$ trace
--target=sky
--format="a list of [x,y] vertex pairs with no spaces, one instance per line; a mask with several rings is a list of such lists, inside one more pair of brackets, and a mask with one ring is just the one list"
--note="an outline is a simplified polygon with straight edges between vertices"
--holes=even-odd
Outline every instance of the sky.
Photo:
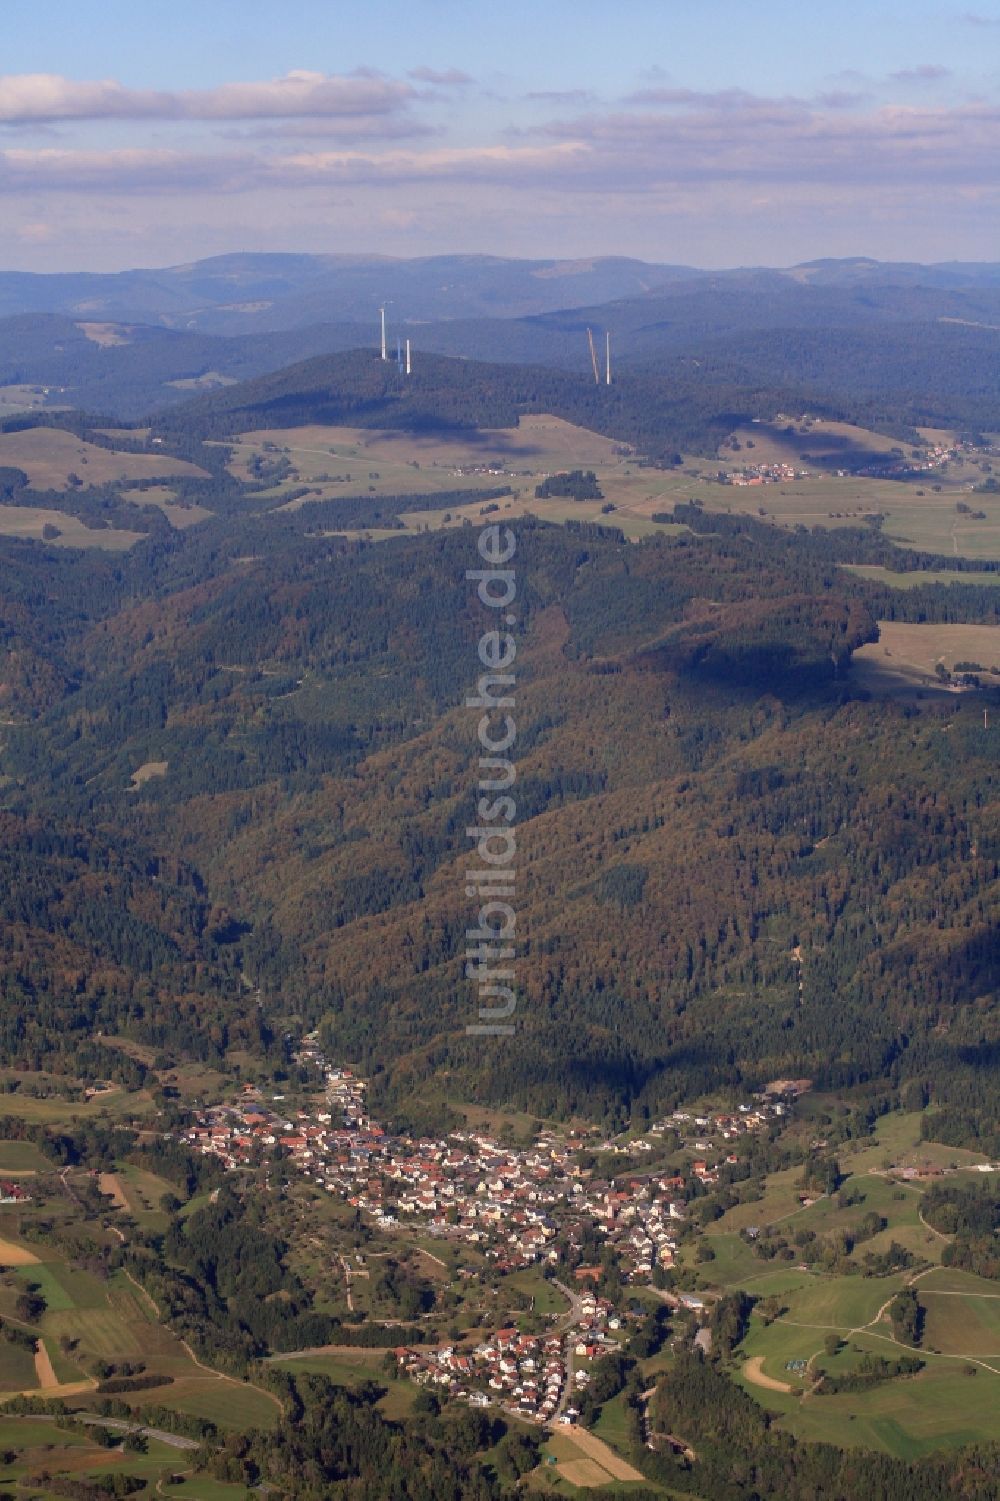
[[0,268],[40,271],[109,270],[180,263],[238,250],[407,256],[456,253],[566,258],[618,255],[696,266],[783,265],[829,255],[927,261],[1000,259],[1000,0],[892,0],[796,0],[532,0],[284,0],[74,0],[74,4],[5,7],[0,43]]

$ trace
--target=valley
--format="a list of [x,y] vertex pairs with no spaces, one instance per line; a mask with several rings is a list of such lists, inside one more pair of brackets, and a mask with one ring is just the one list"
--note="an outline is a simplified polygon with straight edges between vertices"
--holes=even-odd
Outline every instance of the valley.
[[[1000,1274],[991,1237],[1000,1189],[1000,1101],[994,1081],[1000,668],[993,429],[970,431],[967,406],[934,426],[789,403],[786,391],[739,395],[627,371],[609,391],[572,372],[424,357],[412,381],[358,348],[240,381],[177,375],[179,401],[144,417],[20,410],[0,431],[0,920],[0,1486],[47,1501],[73,1482],[197,1498],[300,1493],[314,1459],[425,1473],[481,1501],[512,1493],[726,1497],[735,1456],[813,1496],[855,1484],[861,1454],[871,1494],[933,1500],[996,1435]],[[518,1026],[499,1043],[470,1035],[468,847],[481,606],[465,577],[490,526],[516,538]],[[139,347],[102,322],[95,350],[114,359]]]

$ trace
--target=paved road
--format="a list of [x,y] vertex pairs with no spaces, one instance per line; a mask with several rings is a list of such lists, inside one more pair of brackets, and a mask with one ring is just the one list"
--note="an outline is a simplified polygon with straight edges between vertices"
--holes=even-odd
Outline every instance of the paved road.
[[565,1334],[564,1349],[564,1385],[552,1421],[558,1423],[573,1395],[574,1357],[573,1349],[576,1338],[575,1328],[583,1318],[582,1296],[558,1279],[552,1278],[553,1283],[569,1300],[570,1306],[566,1313],[561,1316],[554,1327],[556,1332]]
[[[111,1430],[123,1432],[138,1432],[148,1438],[154,1439],[179,1450],[194,1451],[201,1447],[200,1441],[154,1428],[136,1425],[122,1419],[106,1418],[97,1415],[79,1413],[71,1415],[75,1420],[84,1424],[101,1426]],[[53,1416],[41,1414],[27,1414],[25,1420],[55,1423],[60,1420]]]
[[583,1297],[554,1276],[551,1283],[558,1288],[569,1301],[570,1306],[566,1313],[561,1315],[554,1326],[555,1332],[560,1332],[581,1322],[583,1317]]

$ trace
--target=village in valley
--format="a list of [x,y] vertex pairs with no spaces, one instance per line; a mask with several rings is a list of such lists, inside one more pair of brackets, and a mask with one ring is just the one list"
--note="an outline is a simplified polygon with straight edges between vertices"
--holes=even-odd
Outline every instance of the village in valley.
[[[441,1137],[395,1137],[368,1114],[366,1081],[349,1068],[328,1062],[314,1035],[301,1043],[295,1061],[323,1086],[316,1103],[283,1110],[284,1098],[246,1084],[239,1099],[198,1109],[180,1137],[189,1150],[218,1158],[227,1169],[277,1168],[354,1208],[375,1230],[406,1241],[415,1231],[478,1252],[482,1264],[502,1275],[537,1266],[565,1297],[568,1310],[543,1334],[507,1324],[470,1346],[456,1342],[397,1348],[398,1367],[414,1380],[480,1407],[495,1402],[527,1420],[572,1424],[580,1414],[575,1401],[590,1383],[590,1363],[621,1348],[625,1324],[624,1289],[644,1286],[666,1305],[686,1307],[695,1318],[706,1304],[692,1292],[666,1292],[664,1275],[674,1264],[691,1194],[712,1191],[724,1166],[739,1161],[733,1149],[741,1138],[767,1131],[787,1118],[796,1089],[792,1086],[740,1103],[734,1111],[702,1115],[679,1110],[636,1137],[606,1139],[592,1129],[541,1130],[529,1145],[508,1146],[483,1129],[454,1130]],[[602,1265],[577,1265],[571,1274],[572,1287],[558,1278],[563,1249],[595,1244],[612,1249],[623,1294],[619,1301],[599,1293]],[[688,1173],[655,1167],[668,1142],[696,1151]],[[622,1162],[612,1174],[595,1172],[595,1160]],[[342,1258],[350,1287],[351,1266]]]

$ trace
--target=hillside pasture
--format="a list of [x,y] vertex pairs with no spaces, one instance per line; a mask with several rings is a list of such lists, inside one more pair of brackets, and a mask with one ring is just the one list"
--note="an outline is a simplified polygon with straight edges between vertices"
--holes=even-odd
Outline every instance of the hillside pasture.
[[961,571],[954,569],[917,569],[906,572],[898,572],[879,565],[844,564],[844,569],[858,577],[896,589],[908,590],[928,584],[991,586],[1000,587],[1000,571],[974,570]]
[[26,473],[31,487],[42,490],[65,490],[72,488],[70,476],[75,474],[85,488],[123,481],[157,478],[162,476],[181,475],[193,478],[207,478],[206,472],[192,463],[163,454],[139,454],[119,452],[101,447],[60,428],[38,427],[15,432],[0,433],[0,467],[14,467]]
[[[975,1365],[966,1356],[976,1359],[972,1350],[936,1353],[927,1337],[918,1355],[925,1367],[915,1377],[894,1379],[862,1392],[831,1395],[811,1392],[815,1378],[825,1370],[841,1372],[853,1367],[865,1352],[890,1357],[897,1351],[887,1319],[866,1330],[841,1326],[842,1352],[831,1359],[824,1351],[824,1332],[793,1321],[793,1315],[783,1316],[767,1328],[755,1317],[741,1349],[745,1358],[735,1379],[763,1406],[781,1416],[779,1425],[803,1440],[882,1450],[910,1460],[941,1447],[953,1447],[995,1438],[997,1404],[1000,1400],[1000,1378],[981,1357]],[[955,1340],[973,1333],[966,1315],[948,1315]],[[789,1361],[805,1361],[808,1369],[802,1373],[787,1370]],[[829,1313],[848,1313],[849,1305],[829,1305]],[[879,1278],[873,1285],[884,1289],[887,1297],[893,1289]],[[954,1298],[956,1306],[969,1300]]]
[[37,1386],[35,1360],[32,1350],[4,1341],[0,1341],[0,1393],[9,1394],[30,1390]]
[[[508,484],[512,494],[492,502],[498,516],[533,514],[558,524],[574,520],[618,526],[633,540],[670,528],[652,518],[692,499],[715,511],[745,512],[785,526],[861,526],[876,512],[884,513],[886,535],[949,553],[992,556],[991,543],[980,545],[970,532],[985,525],[955,511],[956,498],[968,494],[968,482],[953,475],[938,494],[906,482],[843,475],[814,464],[808,477],[747,489],[719,483],[719,469],[730,472],[755,462],[800,462],[799,447],[806,441],[826,454],[885,455],[894,445],[893,439],[842,423],[817,423],[791,441],[774,428],[740,430],[741,451],[721,450],[719,460],[693,459],[681,467],[661,469],[644,466],[625,448],[604,437],[548,415],[526,416],[517,428],[430,434],[322,426],[267,430],[242,435],[234,441],[230,468],[239,479],[254,480],[254,460],[288,460],[290,472],[263,495],[296,511],[313,499],[400,495],[431,496],[458,489],[488,490]],[[582,502],[556,497],[539,501],[534,489],[547,475],[571,468],[594,469],[603,499]],[[414,508],[400,515],[407,532],[478,522],[484,502],[472,500],[446,513]],[[361,529],[375,540],[398,535],[398,531]],[[972,509],[987,508],[988,497],[977,497]],[[304,485],[310,486],[310,496],[294,495]]]
[[[147,1454],[129,1455],[116,1448],[110,1450],[96,1443],[86,1431],[73,1431],[48,1418],[28,1418],[0,1417],[0,1449],[5,1457],[0,1462],[0,1484],[42,1501],[56,1494],[47,1486],[47,1477],[53,1476],[85,1483],[116,1475],[131,1476],[146,1483],[138,1495],[147,1496],[160,1493],[155,1489],[162,1477],[179,1468],[177,1451],[155,1439],[149,1440]],[[227,1494],[242,1497],[246,1488],[230,1488]],[[216,1492],[199,1492],[205,1501]]]
[[51,1171],[54,1167],[53,1163],[34,1142],[23,1140],[0,1140],[0,1175],[9,1174],[16,1176],[23,1174]]
[[730,437],[742,446],[735,452],[727,441],[717,450],[720,460],[744,465],[785,463],[799,467],[839,468],[844,466],[845,460],[861,456],[875,458],[886,457],[901,446],[897,439],[845,422],[816,418],[780,419],[749,423],[735,429]]
[[[1000,1400],[1000,1378],[979,1368],[975,1377],[966,1373],[963,1363],[930,1357],[916,1377],[888,1381],[866,1392],[816,1396],[804,1400],[756,1392],[765,1407],[782,1409],[781,1426],[802,1440],[833,1443],[842,1446],[879,1449],[911,1461],[942,1447],[952,1448],[995,1439],[997,1405]],[[890,1346],[861,1339],[851,1342],[878,1353],[893,1354]]]
[[[88,527],[78,518],[50,508],[31,506],[0,505],[0,535],[36,540],[45,540],[55,546],[77,548],[99,548],[106,551],[125,552],[146,535],[132,530],[106,527]],[[54,528],[59,535],[45,537],[45,527]]]
[[994,1294],[969,1294],[933,1286],[928,1279],[922,1279],[917,1288],[919,1300],[924,1310],[923,1346],[943,1353],[981,1358],[1000,1368],[1000,1284]]
[[854,653],[851,676],[856,685],[875,693],[907,694],[925,692],[955,694],[962,690],[941,682],[935,670],[939,663],[951,673],[957,662],[975,662],[985,669],[1000,667],[1000,626],[960,624],[922,624],[880,621],[878,641],[864,646]]
[[524,417],[516,428],[418,432],[311,425],[290,429],[261,430],[236,437],[230,469],[240,477],[248,476],[248,462],[257,452],[274,459],[284,453],[301,478],[296,483],[312,483],[325,475],[345,493],[363,493],[371,483],[378,494],[431,493],[437,490],[471,487],[492,488],[503,481],[503,473],[488,474],[485,470],[509,471],[514,477],[571,468],[594,468],[618,463],[618,445],[612,440],[552,416],[538,415]]
[[267,1430],[275,1427],[280,1418],[279,1405],[264,1392],[237,1379],[198,1371],[195,1367],[188,1375],[176,1377],[171,1385],[126,1397],[130,1405],[139,1417],[145,1405],[171,1408],[175,1411],[210,1420],[223,1430],[238,1431],[254,1428]]
[[878,1121],[875,1136],[861,1138],[844,1149],[840,1159],[844,1170],[857,1176],[891,1168],[895,1173],[907,1168],[923,1172],[931,1169],[948,1167],[959,1168],[970,1167],[988,1160],[982,1153],[923,1139],[922,1134],[925,1121],[933,1132],[934,1111],[922,1112],[893,1112]]
[[791,1168],[770,1175],[766,1181],[764,1198],[739,1204],[728,1210],[713,1226],[714,1234],[737,1231],[753,1226],[779,1225],[803,1212],[800,1200],[802,1168]]
[[[126,1115],[131,1116],[147,1114],[153,1107],[152,1097],[148,1091],[127,1092],[116,1087],[86,1099],[71,1099],[55,1094],[38,1098],[19,1092],[0,1092],[0,1122],[9,1115],[37,1124],[57,1124],[76,1119]],[[50,1082],[52,1076],[37,1076]]]
[[[689,493],[702,500],[707,510],[747,514],[784,527],[828,528],[859,527],[875,516],[882,516],[882,535],[901,546],[949,557],[995,561],[1000,560],[1000,494],[974,494],[968,483],[943,483],[939,494],[928,484],[847,474],[810,474],[804,477],[752,487],[713,485]],[[960,502],[969,508],[965,513],[955,509]],[[983,519],[975,519],[974,512],[983,512]]]
[[121,1163],[116,1173],[112,1175],[128,1210],[139,1225],[146,1229],[162,1229],[166,1227],[167,1219],[160,1207],[161,1201],[167,1194],[183,1198],[183,1191],[163,1178],[129,1163]]
[[[240,480],[254,479],[254,461],[288,460],[292,471],[264,494],[298,511],[311,500],[406,495],[431,497],[455,490],[491,490],[509,485],[512,494],[493,502],[501,513],[538,515],[557,523],[572,519],[621,526],[629,537],[646,536],[663,528],[650,517],[699,491],[704,479],[700,468],[687,473],[642,468],[614,441],[550,415],[525,416],[517,428],[428,434],[322,426],[267,430],[241,435],[233,444],[230,469]],[[534,491],[543,479],[559,470],[594,469],[605,499],[578,503],[565,498],[536,499]],[[414,509],[401,516],[408,532],[476,522],[484,502],[471,501],[449,512]],[[390,529],[362,529],[376,540],[400,534]],[[310,486],[310,496],[293,496],[304,485]]]
[[0,418],[26,411],[39,409],[48,406],[45,389],[37,385],[19,384],[0,386]]
[[179,501],[176,491],[167,486],[148,486],[144,488],[133,488],[122,491],[123,498],[140,506],[153,506],[162,511],[174,529],[182,530],[208,519],[215,513],[194,501]]

